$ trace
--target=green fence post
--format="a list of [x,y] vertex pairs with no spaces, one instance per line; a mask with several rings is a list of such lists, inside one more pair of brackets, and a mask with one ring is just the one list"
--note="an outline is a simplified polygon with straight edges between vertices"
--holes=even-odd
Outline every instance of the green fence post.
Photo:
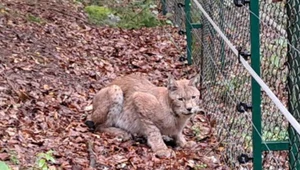
[[[296,103],[300,101],[300,95],[299,97],[300,91],[299,89],[300,85],[300,79],[299,75],[300,71],[300,55],[298,51],[291,47],[291,45],[298,49],[300,45],[299,43],[300,29],[300,20],[299,6],[300,4],[298,0],[289,0],[286,5],[287,9],[288,23],[287,31],[288,41],[288,54],[287,52],[289,70],[288,79],[288,85],[289,95],[288,106],[289,110],[296,120],[300,121],[300,103]],[[289,131],[289,168],[292,169],[296,169],[296,170],[300,169],[299,154],[299,149],[300,145],[299,136],[296,131],[293,127],[289,126],[288,133]]]
[[[220,57],[221,64],[221,71],[223,72],[225,65],[225,43],[223,39],[222,38],[220,43],[221,47],[220,53],[221,59]],[[221,0],[221,3],[219,5],[220,10],[219,14],[220,22],[220,28],[223,32],[224,30],[224,7],[223,9],[222,4],[224,4],[224,0]]]
[[162,7],[162,11],[163,15],[166,15],[167,13],[167,9],[165,8],[167,8],[166,4],[166,0],[161,0]]
[[192,53],[192,29],[191,22],[192,24],[191,17],[191,4],[190,0],[185,0],[185,17],[186,15],[185,22],[186,31],[187,47],[187,56],[188,64],[191,65],[192,63],[192,55],[191,57]]
[[[252,77],[252,103],[253,107],[252,110],[253,131],[252,137],[253,143],[253,166],[254,170],[262,170],[262,152],[261,145],[262,141],[261,136],[261,106],[260,108],[261,102],[261,90],[259,85]],[[259,75],[260,75],[260,34],[259,11],[259,0],[251,0],[250,7],[250,11],[252,11],[252,13],[250,13],[250,22],[251,54],[251,65],[255,72]]]
[[204,67],[204,51],[205,53],[204,48],[204,43],[203,45],[204,39],[204,22],[203,22],[205,17],[202,14],[200,17],[201,18],[200,21],[202,22],[201,26],[201,30],[200,45],[200,98],[202,101],[203,97],[203,82],[204,70],[203,65]]

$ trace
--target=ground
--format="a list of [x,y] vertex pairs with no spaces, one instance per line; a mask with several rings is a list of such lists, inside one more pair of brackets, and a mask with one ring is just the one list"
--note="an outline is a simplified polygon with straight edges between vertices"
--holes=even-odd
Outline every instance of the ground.
[[[52,150],[55,163],[49,161],[45,163],[49,169],[93,169],[90,165],[92,160],[95,160],[96,169],[225,169],[218,160],[218,156],[210,152],[216,143],[211,131],[213,130],[210,123],[204,115],[198,115],[192,120],[184,131],[188,140],[197,140],[197,147],[190,149],[173,148],[176,152],[176,158],[170,159],[159,159],[155,157],[151,150],[142,139],[123,142],[107,134],[90,133],[84,123],[87,114],[91,112],[91,102],[96,92],[118,76],[139,71],[147,74],[155,85],[165,85],[166,75],[170,72],[177,78],[192,78],[196,73],[197,69],[187,65],[181,60],[185,53],[185,41],[182,35],[177,34],[177,29],[169,26],[131,30],[96,26],[89,24],[82,5],[74,1],[62,0],[37,1],[0,0],[0,161],[4,162],[14,169],[33,169],[41,159],[36,155]],[[174,45],[174,40],[179,46]]]

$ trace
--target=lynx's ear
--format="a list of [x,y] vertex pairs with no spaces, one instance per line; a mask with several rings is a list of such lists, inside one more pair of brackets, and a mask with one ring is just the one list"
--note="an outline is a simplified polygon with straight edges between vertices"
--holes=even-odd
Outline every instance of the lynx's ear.
[[200,78],[197,74],[194,78],[190,79],[190,81],[188,85],[191,86],[195,86],[195,88],[198,84],[200,80]]
[[168,74],[168,86],[167,84],[168,90],[173,91],[177,90],[178,89],[178,85],[176,81],[172,75],[170,74]]

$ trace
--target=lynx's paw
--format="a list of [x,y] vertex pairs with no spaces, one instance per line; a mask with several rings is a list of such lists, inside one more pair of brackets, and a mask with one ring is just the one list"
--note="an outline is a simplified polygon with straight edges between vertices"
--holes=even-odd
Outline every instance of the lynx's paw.
[[169,158],[176,157],[176,155],[174,151],[170,149],[161,149],[163,150],[159,150],[155,152],[155,155],[159,158]]
[[121,139],[123,142],[127,141],[132,139],[132,135],[128,133],[119,133],[117,136],[117,138]]
[[192,147],[196,146],[197,143],[194,141],[189,141],[185,143],[184,148],[194,148]]

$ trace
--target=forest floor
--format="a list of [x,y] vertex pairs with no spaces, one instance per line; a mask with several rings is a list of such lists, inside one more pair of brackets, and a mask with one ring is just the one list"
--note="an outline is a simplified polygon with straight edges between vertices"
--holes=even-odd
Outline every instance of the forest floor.
[[[187,65],[179,60],[181,56],[185,54],[185,40],[183,36],[178,34],[177,29],[167,26],[130,30],[97,26],[89,24],[87,17],[83,10],[83,6],[70,0],[25,1],[19,0],[0,0],[0,161],[4,162],[14,169],[32,169],[44,163],[50,169],[94,169],[90,167],[91,155],[95,157],[96,165],[95,169],[227,169],[220,162],[218,156],[209,151],[215,146],[216,141],[212,134],[213,129],[204,115],[196,115],[184,130],[187,139],[197,141],[197,146],[191,149],[173,148],[176,153],[176,158],[168,159],[158,159],[143,140],[133,140],[125,142],[104,133],[90,133],[84,123],[87,114],[90,114],[92,109],[91,105],[94,94],[118,76],[136,72],[142,72],[148,75],[151,81],[157,85],[164,86],[166,82],[167,73],[171,73],[177,78],[190,78],[196,75],[196,68]],[[172,43],[171,39],[181,46],[176,46]],[[53,154],[47,152],[53,150]],[[46,156],[41,156],[43,152]]]

